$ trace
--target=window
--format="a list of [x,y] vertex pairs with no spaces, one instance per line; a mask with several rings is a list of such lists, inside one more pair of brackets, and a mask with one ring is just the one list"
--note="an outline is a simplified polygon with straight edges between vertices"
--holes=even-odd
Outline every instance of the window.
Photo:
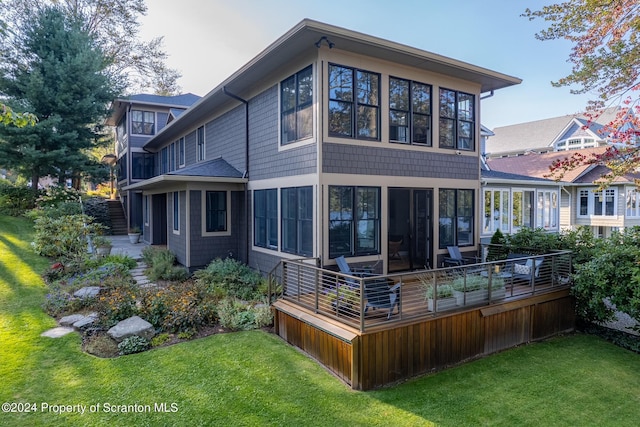
[[497,229],[508,233],[510,226],[510,191],[507,189],[496,189],[494,190],[484,190],[484,215],[485,219],[483,229],[483,234],[489,234],[494,233]]
[[283,145],[313,136],[312,135],[312,127],[313,117],[312,112],[313,90],[313,82],[312,67],[310,66],[281,82],[281,144]]
[[145,225],[149,226],[150,210],[150,203],[149,201],[151,196],[145,194],[144,199],[144,221]]
[[168,172],[168,147],[164,147],[161,151],[160,156],[160,174],[164,174]]
[[514,190],[512,198],[512,232],[516,232],[522,228],[535,228],[534,225],[534,191],[521,190]]
[[306,187],[288,188],[282,189],[281,205],[282,219],[282,251],[309,257],[313,254],[313,191],[311,185]]
[[379,140],[380,104],[380,94],[379,85],[380,75],[356,69],[330,64],[329,69],[329,134],[333,136],[374,140]]
[[227,231],[227,193],[224,191],[206,191],[205,196],[206,194],[205,229],[206,232],[218,232]]
[[617,189],[613,188],[609,188],[603,192],[596,189],[580,189],[578,196],[578,216],[582,217],[593,216],[613,216],[617,215],[616,209],[617,201]]
[[174,171],[176,168],[176,163],[175,158],[176,160],[175,152],[176,154],[175,147],[175,143],[171,143],[169,147],[169,171]]
[[179,192],[173,192],[173,231],[175,232],[179,232],[180,228],[180,203]]
[[117,161],[116,169],[117,173],[117,178],[118,180],[122,180],[127,179],[127,168],[128,170],[127,161],[127,155],[125,152]]
[[197,129],[196,138],[196,143],[197,147],[196,154],[196,161],[201,161],[205,160],[205,133],[204,126],[202,126]]
[[440,148],[447,148],[465,150],[474,150],[475,132],[475,96],[473,95],[446,89],[440,89],[440,119],[439,124],[440,128],[439,132]]
[[127,133],[127,122],[126,118],[127,118],[126,114],[122,116],[117,125],[116,132],[117,138],[119,141],[123,140]]
[[431,86],[407,80],[395,78],[390,78],[389,83],[390,90],[389,97],[389,106],[390,140],[403,143],[427,145],[431,146]]
[[354,256],[376,254],[380,254],[380,188],[373,187],[329,186],[329,237],[330,257],[334,258],[341,255]]
[[178,148],[179,152],[178,159],[179,157],[178,163],[179,167],[184,167],[185,165],[185,142],[184,137],[179,138]]
[[254,191],[254,242],[255,246],[278,250],[278,234],[277,189],[269,189],[267,190],[258,190]]
[[474,241],[473,231],[474,215],[473,190],[440,189],[439,194],[439,247],[444,248],[448,246],[466,246],[473,245]]
[[537,214],[536,227],[547,229],[557,229],[558,208],[557,192],[553,191],[538,191]]
[[640,192],[634,189],[630,189],[627,193],[626,202],[626,217],[640,217]]
[[131,153],[132,165],[132,179],[147,179],[153,177],[154,167],[154,158],[153,154],[145,153],[137,153],[133,152],[135,153]]
[[150,135],[155,135],[155,113],[151,111],[131,110],[131,126],[133,134]]

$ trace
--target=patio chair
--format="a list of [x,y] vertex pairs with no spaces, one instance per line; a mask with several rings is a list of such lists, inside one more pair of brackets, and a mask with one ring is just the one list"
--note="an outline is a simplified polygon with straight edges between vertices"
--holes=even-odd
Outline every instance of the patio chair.
[[343,255],[336,258],[336,262],[341,273],[358,277],[376,276],[372,271],[373,267],[367,268],[351,268]]
[[364,285],[365,291],[365,300],[366,300],[364,313],[366,314],[367,311],[370,307],[374,309],[378,308],[383,309],[389,309],[387,316],[387,321],[391,318],[394,308],[397,307],[399,312],[399,298],[398,291],[400,287],[400,283],[399,283],[390,288],[387,278],[367,280]]
[[443,262],[445,267],[448,266],[463,266],[461,265],[480,263],[481,259],[478,257],[463,257],[460,250],[458,246],[448,246],[447,249],[449,253],[449,257],[445,257]]

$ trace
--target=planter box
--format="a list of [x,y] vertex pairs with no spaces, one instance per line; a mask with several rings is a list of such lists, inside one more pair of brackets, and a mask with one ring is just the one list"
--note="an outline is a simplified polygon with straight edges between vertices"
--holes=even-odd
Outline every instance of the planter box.
[[[446,298],[438,298],[437,302],[430,298],[427,300],[428,304],[428,311],[435,311],[439,312],[449,310],[455,308],[457,305],[457,301],[455,297],[448,297]],[[435,310],[434,307],[434,302],[435,304]]]
[[[477,290],[464,292],[458,291],[454,291],[454,296],[456,300],[456,304],[459,306],[465,305],[465,294],[466,296],[466,305],[473,305],[482,303],[488,301],[488,289]],[[505,289],[504,287],[495,289],[492,290],[492,301],[497,299],[501,299],[505,297]]]
[[139,241],[140,237],[140,233],[129,233],[128,235],[130,243],[135,244],[137,244]]

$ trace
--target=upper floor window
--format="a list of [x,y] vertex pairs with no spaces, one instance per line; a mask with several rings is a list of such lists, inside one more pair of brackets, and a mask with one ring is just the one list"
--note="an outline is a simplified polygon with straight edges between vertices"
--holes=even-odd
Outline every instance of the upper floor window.
[[168,157],[169,159],[168,151],[168,147],[164,147],[161,151],[160,156],[160,174],[164,174],[168,172],[169,172],[169,168]]
[[126,136],[127,132],[127,122],[126,118],[127,118],[126,114],[121,117],[121,118],[117,125],[116,130],[116,135],[118,140],[121,140]]
[[440,89],[440,104],[439,139],[441,148],[447,148],[465,150],[474,150],[475,130],[475,96],[470,94],[446,89]]
[[431,86],[424,84],[402,79],[394,78],[389,78],[389,104],[390,140],[405,143],[426,145],[431,146]]
[[150,135],[155,135],[155,113],[151,111],[131,110],[131,126],[133,134]]
[[597,143],[595,139],[591,138],[579,137],[572,137],[572,138],[559,141],[555,142],[555,151],[576,150],[585,148],[596,147]]
[[466,246],[473,245],[474,241],[474,211],[473,190],[440,189],[439,192],[439,247],[444,248],[448,246]]
[[312,136],[312,129],[313,117],[312,112],[313,90],[313,78],[312,67],[310,66],[281,82],[281,143],[283,145]]
[[578,196],[578,216],[584,217],[587,216],[616,216],[617,193],[617,189],[613,188],[610,188],[603,191],[595,191],[592,189],[580,189]]
[[154,155],[149,153],[138,153],[134,152],[131,153],[132,173],[131,179],[148,179],[153,177],[154,171]]
[[378,74],[342,66],[329,64],[329,106],[328,117],[329,135],[333,136],[373,140],[379,140],[380,106],[380,75]]
[[205,160],[205,152],[206,154],[205,145],[205,133],[204,126],[202,126],[197,129],[196,136],[196,161],[201,161]]
[[169,171],[174,171],[176,168],[176,147],[175,143],[171,143],[169,147]]
[[180,167],[184,167],[185,165],[185,142],[184,137],[179,138],[178,147],[178,166]]

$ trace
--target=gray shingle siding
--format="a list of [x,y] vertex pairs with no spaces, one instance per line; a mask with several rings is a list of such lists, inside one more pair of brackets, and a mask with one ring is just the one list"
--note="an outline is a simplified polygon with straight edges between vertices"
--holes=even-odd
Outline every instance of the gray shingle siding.
[[365,146],[323,143],[323,173],[330,173],[418,177],[431,178],[444,178],[477,180],[479,176],[478,158],[469,156],[443,154],[424,151],[401,150],[393,148],[376,148]]
[[167,235],[168,246],[175,255],[178,262],[184,265],[187,261],[186,252],[186,238],[187,234],[186,223],[186,191],[179,191],[180,205],[180,221],[179,225],[180,229],[180,234],[174,234],[173,229],[173,198],[175,194],[172,191],[167,199],[169,208],[168,210],[167,221],[169,228]]
[[280,261],[283,258],[276,252],[274,252],[273,255],[261,252],[254,251],[250,251],[249,256],[250,259],[248,265],[258,271],[264,275],[268,274]]
[[279,116],[278,95],[278,86],[276,85],[250,100],[249,108],[249,134],[250,138],[249,169],[250,179],[256,180],[287,176],[315,173],[317,169],[316,145],[312,144],[293,149],[278,151],[279,138],[278,131]]
[[160,132],[166,125],[167,124],[167,120],[169,115],[168,112],[157,112],[156,115],[156,133]]
[[201,214],[202,204],[202,200],[201,191],[190,191],[191,211],[191,268],[203,267],[210,263],[213,259],[220,258],[226,258],[230,255],[234,258],[244,261],[244,252],[241,242],[244,242],[245,236],[245,217],[242,213],[244,212],[244,192],[231,192],[231,230],[232,234],[229,236],[207,236],[203,237],[201,232],[203,219]]
[[150,138],[151,137],[134,135],[129,135],[128,138],[128,143],[131,148],[141,148],[147,143]]
[[185,136],[185,166],[187,166],[196,163],[196,131],[190,133]]
[[206,155],[206,159],[213,159],[222,156],[227,162],[240,171],[246,170],[245,163],[245,107],[242,105],[214,120],[205,124]]

